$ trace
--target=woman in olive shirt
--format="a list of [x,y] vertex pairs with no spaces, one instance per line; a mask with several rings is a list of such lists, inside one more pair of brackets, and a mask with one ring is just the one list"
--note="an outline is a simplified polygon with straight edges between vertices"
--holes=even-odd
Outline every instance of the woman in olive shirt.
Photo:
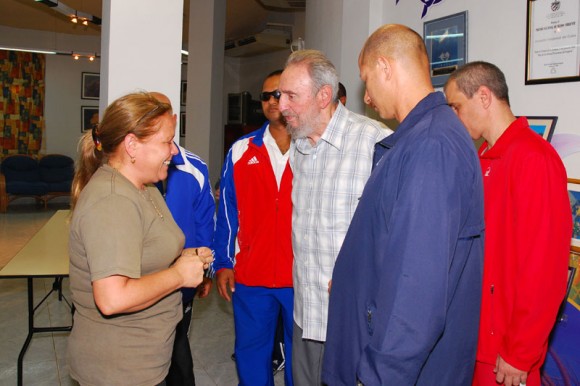
[[120,98],[107,107],[102,122],[83,136],[77,170],[73,184],[72,199],[73,210],[69,241],[70,265],[70,284],[75,307],[74,326],[69,339],[68,358],[71,376],[82,385],[162,385],[169,368],[175,328],[182,316],[180,287],[196,287],[202,280],[204,264],[211,262],[211,251],[206,248],[183,249],[184,235],[176,224],[157,189],[149,185],[166,178],[169,159],[178,152],[174,144],[175,118],[169,104],[163,103],[148,93],[134,93]]

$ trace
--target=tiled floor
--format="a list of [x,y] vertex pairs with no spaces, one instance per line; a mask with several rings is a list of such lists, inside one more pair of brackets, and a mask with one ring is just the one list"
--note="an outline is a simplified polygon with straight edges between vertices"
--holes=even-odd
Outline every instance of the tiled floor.
[[[222,386],[237,385],[238,381],[234,362],[230,358],[233,351],[234,333],[232,309],[231,305],[219,297],[214,286],[208,298],[195,300],[190,335],[190,342],[194,358],[196,386]],[[17,358],[27,333],[26,279],[0,279],[0,386],[17,384]],[[68,333],[35,333],[24,360],[24,386],[79,385],[69,377],[65,356]],[[47,211],[35,207],[34,203],[22,199],[22,203],[16,202],[10,205],[6,214],[0,214],[0,268],[6,263],[50,217],[58,209],[66,209],[65,202],[51,202]],[[34,322],[38,326],[70,325],[70,311],[65,303],[59,301],[54,293],[37,311]],[[52,287],[53,279],[35,279],[34,284],[35,302],[39,301]],[[283,372],[276,374],[275,381],[276,385],[284,385]],[[69,300],[68,279],[64,279],[63,292]]]

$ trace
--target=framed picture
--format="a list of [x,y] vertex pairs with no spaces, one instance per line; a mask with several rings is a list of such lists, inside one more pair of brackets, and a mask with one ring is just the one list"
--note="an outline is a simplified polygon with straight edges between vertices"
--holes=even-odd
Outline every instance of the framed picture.
[[577,268],[573,266],[569,266],[568,269],[567,283],[566,290],[566,294],[559,308],[557,319],[558,323],[566,320],[566,316],[564,313],[572,287],[573,282],[575,277],[576,269]]
[[180,99],[180,103],[183,107],[184,106],[186,105],[187,89],[187,81],[181,81],[181,88]]
[[180,137],[185,137],[186,133],[186,114],[185,112],[181,112],[180,115]]
[[538,133],[545,139],[546,139],[549,143],[551,139],[554,132],[558,117],[554,116],[526,116],[531,129]]
[[568,178],[568,192],[570,201],[573,224],[573,229],[571,243],[571,248],[573,251],[580,252],[580,179],[576,179]]
[[525,71],[525,84],[535,84],[580,81],[580,36],[578,29],[580,21],[580,2],[576,1],[548,0],[527,0],[526,66]]
[[87,131],[92,129],[94,125],[97,125],[99,121],[99,108],[96,106],[81,106],[81,132]]
[[424,37],[430,64],[430,69],[431,79],[434,87],[442,87],[449,77],[449,74],[459,67],[467,62],[467,10],[453,15],[425,22],[424,25]]
[[98,100],[100,96],[100,73],[90,73],[82,72],[81,94],[81,98],[84,99]]

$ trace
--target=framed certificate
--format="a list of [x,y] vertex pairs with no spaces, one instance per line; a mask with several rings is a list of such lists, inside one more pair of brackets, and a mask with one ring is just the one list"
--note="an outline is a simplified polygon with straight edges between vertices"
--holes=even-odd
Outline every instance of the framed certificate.
[[580,81],[580,51],[579,47],[580,41],[580,2],[565,0],[527,0],[527,23],[525,84],[533,84]]
[[428,56],[432,83],[434,87],[442,87],[448,79],[450,74],[456,69],[467,62],[467,11],[460,13],[429,21],[424,23],[424,38]]

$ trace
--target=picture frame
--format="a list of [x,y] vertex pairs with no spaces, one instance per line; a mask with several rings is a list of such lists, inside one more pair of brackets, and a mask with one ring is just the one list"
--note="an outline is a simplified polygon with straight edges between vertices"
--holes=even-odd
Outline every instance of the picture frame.
[[571,243],[571,250],[576,252],[580,252],[580,179],[568,178],[568,193],[569,197],[573,223],[573,229]]
[[467,62],[467,10],[456,14],[424,22],[423,35],[428,55],[431,80],[434,87],[442,87],[448,79],[450,74],[456,69]]
[[576,272],[577,268],[573,266],[569,266],[568,269],[567,283],[566,290],[566,294],[559,308],[557,318],[557,322],[562,322],[566,320],[566,315],[564,314],[566,306],[568,302],[568,298],[569,298]]
[[180,101],[181,106],[185,106],[186,105],[187,91],[187,81],[181,81]]
[[186,113],[184,112],[180,112],[180,137],[185,137],[186,133]]
[[527,0],[526,47],[525,85],[552,83],[580,81],[580,35],[577,30],[580,20],[580,3],[576,1],[548,0]]
[[557,116],[525,116],[531,129],[540,135],[550,143],[558,118]]
[[99,100],[100,96],[100,73],[94,73],[82,72],[81,93],[81,99],[95,100]]
[[81,133],[92,129],[94,125],[98,124],[99,120],[99,106],[81,106]]

